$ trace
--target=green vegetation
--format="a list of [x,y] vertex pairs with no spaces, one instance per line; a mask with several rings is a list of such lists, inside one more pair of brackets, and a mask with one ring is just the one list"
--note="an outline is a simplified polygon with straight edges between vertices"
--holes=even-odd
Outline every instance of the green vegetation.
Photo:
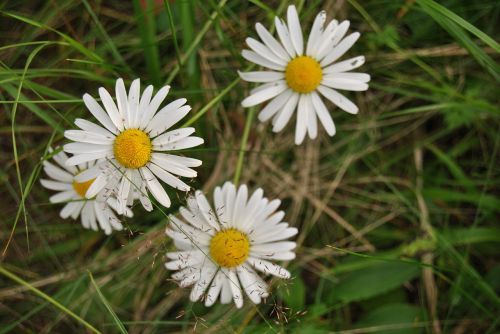
[[[258,108],[244,109],[239,105],[252,86],[240,80],[237,73],[250,65],[240,55],[246,36],[256,37],[255,22],[271,27],[275,15],[284,16],[289,1],[195,1],[61,1],[5,1],[0,4],[0,187],[2,198],[0,205],[0,333],[154,333],[177,332],[228,333],[497,333],[500,307],[500,265],[498,261],[500,202],[500,136],[498,19],[500,15],[499,1],[432,0],[296,1],[306,36],[317,13],[324,9],[330,18],[351,20],[350,31],[357,30],[363,35],[346,56],[364,55],[368,61],[359,70],[372,76],[369,91],[346,94],[361,108],[355,117],[329,104],[338,132],[332,139],[321,128],[319,138],[295,147],[293,123],[277,135],[255,118]],[[47,148],[64,143],[63,130],[72,128],[75,117],[91,118],[81,99],[85,91],[96,97],[99,86],[112,90],[117,77],[123,77],[127,84],[136,77],[158,89],[165,84],[173,86],[166,101],[185,96],[193,109],[184,124],[194,126],[206,143],[188,154],[204,161],[191,185],[210,194],[215,186],[231,180],[264,189],[268,198],[281,198],[286,221],[299,228],[297,258],[286,265],[293,275],[290,281],[271,279],[272,293],[265,303],[255,306],[246,298],[243,309],[217,304],[210,308],[188,301],[189,289],[180,289],[163,266],[165,251],[175,249],[164,233],[168,214],[175,214],[186,198],[169,190],[174,205],[147,214],[138,204],[133,218],[123,220],[127,230],[108,236],[83,229],[79,221],[59,219],[60,206],[48,203],[51,192],[40,186],[41,162],[53,156]]]

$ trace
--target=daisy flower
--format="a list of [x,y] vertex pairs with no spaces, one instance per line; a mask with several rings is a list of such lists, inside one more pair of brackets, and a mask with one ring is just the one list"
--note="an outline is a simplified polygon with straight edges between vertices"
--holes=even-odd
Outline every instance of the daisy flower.
[[247,186],[243,185],[237,189],[232,183],[226,182],[222,188],[217,187],[214,192],[214,211],[201,191],[196,191],[194,196],[187,198],[187,208],[181,207],[180,212],[183,220],[171,216],[171,223],[165,233],[172,238],[179,251],[166,253],[171,261],[166,263],[166,269],[179,271],[171,275],[183,288],[195,284],[190,295],[191,301],[196,302],[204,295],[206,306],[214,305],[220,294],[220,303],[230,303],[232,299],[239,309],[243,304],[242,289],[255,305],[268,296],[267,285],[255,270],[282,278],[290,278],[290,272],[269,260],[291,260],[295,258],[293,250],[296,246],[296,242],[282,241],[297,234],[297,229],[283,222],[284,211],[276,211],[280,204],[280,200],[269,200],[263,196],[263,189],[258,189],[249,197]]
[[[106,201],[99,201],[95,199],[88,199],[84,196],[86,192],[96,179],[91,179],[87,181],[81,182],[76,181],[76,176],[94,166],[95,162],[82,163],[77,166],[67,166],[66,163],[68,156],[62,151],[52,156],[56,164],[46,161],[43,162],[44,171],[50,179],[41,179],[41,183],[45,188],[59,192],[49,198],[51,203],[67,203],[63,208],[60,213],[61,218],[65,219],[69,217],[76,219],[80,216],[83,227],[97,231],[99,227],[108,235],[114,230],[121,231],[123,227],[113,210],[117,210],[117,203],[114,198],[110,198]],[[125,214],[128,217],[132,217],[132,212],[126,209]]]
[[148,85],[141,96],[139,78],[133,81],[127,94],[123,80],[121,78],[116,81],[116,104],[106,89],[99,87],[99,94],[105,109],[88,93],[83,96],[84,104],[101,125],[96,124],[83,119],[76,119],[75,123],[81,130],[65,130],[65,137],[75,142],[64,145],[65,152],[75,154],[65,162],[70,166],[100,159],[104,160],[77,176],[76,180],[80,182],[95,179],[85,195],[89,199],[100,193],[103,199],[115,195],[118,201],[118,212],[121,213],[138,198],[146,210],[151,211],[153,207],[147,194],[148,190],[159,203],[166,207],[170,207],[171,201],[159,180],[181,191],[187,191],[191,188],[177,176],[193,178],[197,176],[197,172],[191,168],[203,164],[200,160],[171,154],[171,152],[197,146],[203,143],[203,138],[191,136],[196,130],[192,127],[168,130],[188,114],[191,109],[184,98],[173,101],[157,111],[171,88],[165,85],[153,98],[153,87]]
[[317,117],[331,137],[336,131],[332,118],[320,96],[321,95],[348,113],[354,114],[358,113],[358,106],[336,90],[362,91],[367,90],[370,77],[367,73],[348,72],[362,65],[366,61],[362,55],[339,62],[335,62],[348,51],[360,36],[357,31],[344,38],[349,27],[350,21],[339,22],[333,19],[325,28],[326,14],[324,10],[315,17],[306,45],[304,41],[301,28],[295,5],[290,5],[287,12],[288,24],[276,16],[275,25],[281,43],[276,40],[262,24],[256,23],[256,30],[263,43],[249,37],[245,40],[251,50],[242,50],[242,56],[249,61],[272,71],[242,72],[238,73],[244,81],[265,83],[251,91],[251,95],[242,101],[242,107],[250,107],[271,100],[262,110],[259,115],[259,120],[264,122],[272,118],[273,132],[280,132],[286,125],[297,108],[297,117],[295,139],[297,145],[303,142],[306,132],[312,140],[317,137]]

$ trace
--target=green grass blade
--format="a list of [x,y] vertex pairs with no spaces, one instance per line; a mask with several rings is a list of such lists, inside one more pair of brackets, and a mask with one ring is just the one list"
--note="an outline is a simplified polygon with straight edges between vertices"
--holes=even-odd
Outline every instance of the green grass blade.
[[480,39],[486,44],[492,48],[497,52],[500,53],[500,44],[495,41],[495,40],[479,29],[450,10],[443,6],[433,0],[417,0],[421,4],[426,5],[442,15],[446,17],[452,21],[468,31]]
[[114,42],[107,33],[90,5],[89,5],[87,0],[83,0],[83,4],[94,21],[97,28],[103,37],[110,50],[116,61],[130,72],[132,72],[124,59],[118,50]]
[[13,18],[34,26],[51,31],[55,33],[65,40],[65,41],[91,60],[95,61],[99,63],[103,63],[103,59],[98,55],[84,46],[80,43],[74,39],[67,35],[57,30],[28,18],[22,16],[7,12],[1,11],[0,13]]
[[181,63],[176,65],[172,70],[166,81],[166,84],[170,84],[173,80],[179,71],[180,67],[184,65],[189,57],[195,50],[205,35],[211,27],[213,23],[218,16],[221,10],[226,4],[227,0],[221,0],[218,4],[216,10],[213,11],[208,20],[196,36],[191,44],[187,49],[181,58]]
[[43,299],[55,306],[59,309],[73,318],[82,325],[91,331],[95,333],[102,333],[89,323],[83,319],[75,313],[66,307],[50,296],[33,286],[28,282],[19,277],[13,273],[9,271],[2,266],[0,266],[0,274],[1,274],[31,291]]
[[134,0],[133,3],[135,15],[135,18],[144,52],[145,59],[148,72],[151,77],[154,84],[159,85],[161,81],[160,78],[161,71],[158,47],[155,41],[155,25],[153,13],[153,6],[150,5],[153,1],[144,1],[147,5],[146,9],[142,9],[139,0]]
[[444,12],[440,8],[435,6],[435,3],[430,0],[419,0],[418,2],[422,9],[440,25],[460,44],[469,51],[469,52],[477,61],[483,67],[498,81],[500,81],[500,65],[496,62],[479,47],[465,32],[461,26],[451,19],[449,14]]
[[107,300],[101,291],[94,279],[92,274],[89,270],[88,273],[92,284],[96,290],[100,299],[114,320],[116,325],[121,333],[124,334],[128,333],[123,324],[116,314]]

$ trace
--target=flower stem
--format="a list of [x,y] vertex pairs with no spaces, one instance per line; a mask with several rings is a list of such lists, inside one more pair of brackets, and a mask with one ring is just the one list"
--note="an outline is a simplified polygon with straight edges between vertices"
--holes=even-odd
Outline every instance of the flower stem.
[[247,145],[249,135],[252,122],[255,114],[256,109],[257,108],[253,107],[249,109],[246,121],[242,139],[239,152],[237,164],[233,182],[236,187],[239,182],[245,153],[245,149]]

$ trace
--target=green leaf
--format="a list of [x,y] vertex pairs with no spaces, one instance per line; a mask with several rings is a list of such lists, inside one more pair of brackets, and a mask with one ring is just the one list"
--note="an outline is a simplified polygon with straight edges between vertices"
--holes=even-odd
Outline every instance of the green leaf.
[[459,192],[454,190],[442,188],[427,188],[423,190],[423,194],[426,199],[448,202],[453,203],[460,202],[464,202],[473,204],[478,206],[480,204],[485,208],[495,211],[500,211],[500,199],[494,196],[485,194],[473,193],[469,193]]
[[331,296],[334,301],[350,302],[364,300],[381,294],[396,288],[415,277],[419,274],[420,270],[418,265],[399,262],[381,262],[373,264],[369,267],[353,271],[341,277],[339,283],[333,287]]
[[479,227],[477,228],[455,228],[448,231],[442,233],[442,236],[447,239],[450,244],[455,245],[463,245],[487,242],[491,242],[500,243],[500,228],[487,228]]
[[306,292],[305,285],[302,279],[299,275],[296,275],[294,279],[290,281],[285,288],[279,289],[279,296],[282,298],[286,305],[294,310],[300,310],[304,309]]
[[355,328],[366,328],[368,333],[368,328],[370,328],[370,333],[407,334],[422,333],[422,328],[415,322],[421,322],[423,317],[420,308],[412,305],[400,303],[393,303],[375,309],[363,317],[355,324]]

